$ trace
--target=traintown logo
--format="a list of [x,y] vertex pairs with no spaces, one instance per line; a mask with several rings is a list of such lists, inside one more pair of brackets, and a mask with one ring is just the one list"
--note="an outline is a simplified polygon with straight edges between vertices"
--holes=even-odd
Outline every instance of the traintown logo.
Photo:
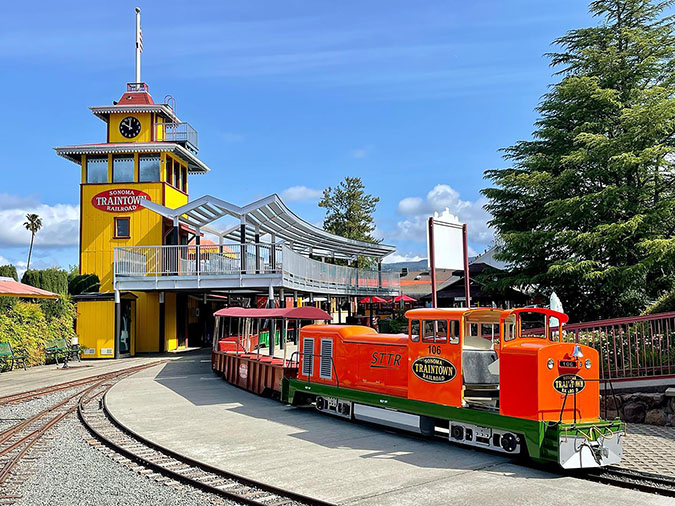
[[92,205],[96,208],[103,211],[116,213],[123,212],[133,212],[137,210],[141,207],[140,202],[144,200],[152,201],[150,197],[147,193],[138,190],[130,189],[116,189],[109,190],[99,193],[92,198]]
[[585,387],[586,384],[585,379],[577,375],[561,375],[556,378],[553,383],[553,386],[556,391],[562,394],[573,394],[581,392]]
[[445,383],[451,381],[456,375],[456,369],[454,365],[446,359],[438,357],[425,356],[419,358],[412,363],[412,372],[419,378],[425,381],[433,383]]

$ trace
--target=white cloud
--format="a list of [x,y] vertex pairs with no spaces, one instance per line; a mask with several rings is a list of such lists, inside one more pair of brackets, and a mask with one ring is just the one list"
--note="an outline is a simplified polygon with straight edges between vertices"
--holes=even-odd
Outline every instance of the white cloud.
[[426,229],[428,217],[435,213],[443,214],[447,218],[448,214],[456,216],[460,222],[467,224],[469,239],[472,243],[487,244],[492,241],[494,232],[487,224],[491,217],[483,208],[487,200],[482,197],[475,201],[467,201],[461,199],[458,192],[448,185],[444,184],[438,184],[423,198],[415,196],[407,197],[401,200],[398,205],[397,211],[406,218],[398,222],[394,234],[395,238],[401,240],[410,240],[420,242],[426,242]]
[[416,262],[422,260],[426,258],[418,255],[412,254],[404,254],[394,253],[384,258],[383,263],[387,264],[391,263],[408,262]]
[[299,201],[314,200],[319,199],[322,195],[322,190],[314,189],[305,186],[299,185],[297,186],[293,186],[286,189],[281,192],[281,199],[287,202]]
[[35,237],[35,246],[47,248],[77,246],[79,237],[79,207],[67,204],[57,204],[52,206],[38,203],[33,200],[4,195],[0,195],[0,200],[3,204],[0,208],[0,247],[23,247],[29,245],[31,234],[23,225],[26,220],[25,216],[29,213],[36,213],[41,217],[43,226]]
[[358,148],[357,148],[350,151],[351,156],[354,158],[364,158],[368,156],[372,153],[373,149],[373,145],[370,145]]

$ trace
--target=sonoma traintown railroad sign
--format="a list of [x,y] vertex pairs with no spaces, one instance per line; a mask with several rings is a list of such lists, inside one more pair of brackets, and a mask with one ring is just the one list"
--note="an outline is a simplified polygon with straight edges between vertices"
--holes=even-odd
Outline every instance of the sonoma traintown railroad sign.
[[139,190],[131,189],[115,189],[103,191],[99,193],[92,198],[92,205],[97,209],[108,212],[133,212],[142,207],[139,203],[143,200],[151,200],[150,196],[146,193]]
[[424,356],[415,360],[412,365],[412,371],[418,378],[431,383],[445,383],[451,381],[456,375],[456,369],[454,365],[446,359],[440,357]]

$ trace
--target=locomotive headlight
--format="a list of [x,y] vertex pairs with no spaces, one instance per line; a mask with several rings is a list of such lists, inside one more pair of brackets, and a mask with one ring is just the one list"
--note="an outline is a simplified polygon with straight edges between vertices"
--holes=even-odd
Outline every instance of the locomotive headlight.
[[547,362],[547,365],[548,369],[553,369],[554,365],[554,360],[551,358],[549,358]]
[[590,369],[591,367],[591,361],[590,359],[586,359],[585,361],[585,365],[586,369]]

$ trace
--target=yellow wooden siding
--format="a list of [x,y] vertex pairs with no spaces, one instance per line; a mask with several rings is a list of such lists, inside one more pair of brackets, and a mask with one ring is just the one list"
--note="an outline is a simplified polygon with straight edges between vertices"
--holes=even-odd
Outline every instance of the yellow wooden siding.
[[[151,246],[162,245],[162,217],[152,211],[142,208],[133,212],[121,213],[113,213],[97,209],[92,204],[92,198],[97,194],[110,189],[130,188],[142,191],[148,194],[153,202],[162,203],[162,183],[119,183],[111,184],[82,185],[81,251],[80,264],[82,273],[94,273],[98,275],[101,281],[101,291],[112,291],[113,250],[114,246]],[[131,237],[127,239],[114,239],[114,217],[130,217],[130,225]]]
[[176,293],[165,293],[165,351],[172,351],[177,349],[177,326],[176,303]]
[[166,184],[165,195],[165,205],[170,208],[176,208],[182,206],[188,202],[188,196],[185,194]]
[[[115,113],[110,114],[109,123],[109,143],[144,142],[150,142],[152,139],[152,132],[151,113]],[[120,133],[119,129],[120,121],[129,116],[137,118],[141,124],[141,130],[138,136],[130,139],[125,137]]]
[[[100,355],[101,348],[114,348],[115,310],[115,306],[114,301],[81,301],[77,303],[77,313],[76,328],[80,345],[86,349],[93,348],[96,353],[83,355],[83,358],[114,358],[114,355]],[[133,337],[131,341],[133,344]]]
[[154,352],[158,351],[159,335],[159,295],[155,292],[135,292],[138,298],[136,302],[137,312],[137,319],[136,350],[139,352]]

